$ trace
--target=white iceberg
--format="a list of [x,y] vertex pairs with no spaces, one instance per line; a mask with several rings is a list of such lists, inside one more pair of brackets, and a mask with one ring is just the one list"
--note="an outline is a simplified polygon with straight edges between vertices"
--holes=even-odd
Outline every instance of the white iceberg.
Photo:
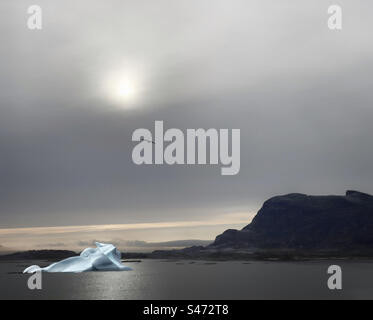
[[46,267],[42,268],[36,265],[32,265],[24,270],[23,273],[33,273],[38,271],[53,272],[76,272],[74,273],[90,271],[120,271],[133,270],[121,263],[121,254],[114,245],[96,242],[96,248],[87,248],[81,252],[79,256],[67,258],[59,262],[54,263]]

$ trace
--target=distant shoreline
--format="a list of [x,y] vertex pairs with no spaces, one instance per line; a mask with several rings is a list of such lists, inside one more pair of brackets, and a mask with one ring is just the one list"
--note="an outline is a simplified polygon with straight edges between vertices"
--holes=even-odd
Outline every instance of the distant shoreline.
[[[373,251],[370,252],[354,250],[342,252],[334,251],[279,250],[260,250],[256,251],[234,250],[236,249],[219,251],[220,250],[208,250],[200,248],[185,248],[187,249],[164,251],[155,251],[146,253],[126,252],[122,253],[122,260],[141,262],[141,259],[152,259],[165,260],[169,259],[184,260],[202,260],[225,261],[308,261],[331,260],[344,260],[348,261],[357,260],[369,260],[373,259]],[[0,255],[0,262],[4,261],[27,260],[40,260],[57,261],[79,255],[79,254],[73,251],[63,250],[31,250],[8,254]]]

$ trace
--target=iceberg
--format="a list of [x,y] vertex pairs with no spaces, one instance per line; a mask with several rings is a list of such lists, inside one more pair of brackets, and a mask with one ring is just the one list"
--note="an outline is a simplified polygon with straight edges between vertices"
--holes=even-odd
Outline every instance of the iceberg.
[[39,271],[49,272],[53,273],[58,272],[70,272],[77,273],[91,271],[127,271],[132,269],[126,266],[121,263],[121,254],[114,245],[96,242],[96,248],[87,248],[83,250],[79,256],[67,258],[59,262],[54,263],[46,267],[42,268],[36,265],[32,265],[24,270],[23,273],[33,273]]

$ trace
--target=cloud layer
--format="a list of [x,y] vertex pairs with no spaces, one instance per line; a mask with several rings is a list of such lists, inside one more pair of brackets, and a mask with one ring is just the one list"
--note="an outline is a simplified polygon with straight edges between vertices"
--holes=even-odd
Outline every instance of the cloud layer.
[[[169,221],[211,221],[218,215],[233,212],[255,212],[269,196],[291,192],[343,194],[347,188],[373,193],[373,142],[371,77],[373,69],[373,44],[371,39],[373,3],[365,1],[339,1],[345,17],[342,32],[332,32],[327,27],[327,4],[323,0],[311,1],[258,1],[237,0],[179,1],[163,0],[152,3],[148,1],[53,1],[39,0],[44,16],[43,31],[33,33],[25,27],[27,1],[10,1],[1,3],[0,35],[3,40],[0,81],[0,224],[2,228],[165,223]],[[153,128],[155,120],[163,120],[167,128],[241,128],[241,172],[235,177],[221,177],[217,167],[191,166],[137,166],[132,163],[132,132],[138,128]],[[135,74],[141,85],[141,94],[135,107],[129,110],[112,100],[105,90],[105,82],[110,73],[119,71],[124,74]]]

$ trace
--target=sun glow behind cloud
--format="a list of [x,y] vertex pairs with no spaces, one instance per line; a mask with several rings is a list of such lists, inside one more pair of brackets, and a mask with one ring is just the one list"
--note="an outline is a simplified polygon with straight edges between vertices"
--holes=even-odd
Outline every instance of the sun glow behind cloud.
[[114,68],[104,77],[103,84],[103,90],[105,97],[115,105],[119,109],[132,109],[139,106],[142,99],[143,89],[143,71],[139,67],[129,66]]

